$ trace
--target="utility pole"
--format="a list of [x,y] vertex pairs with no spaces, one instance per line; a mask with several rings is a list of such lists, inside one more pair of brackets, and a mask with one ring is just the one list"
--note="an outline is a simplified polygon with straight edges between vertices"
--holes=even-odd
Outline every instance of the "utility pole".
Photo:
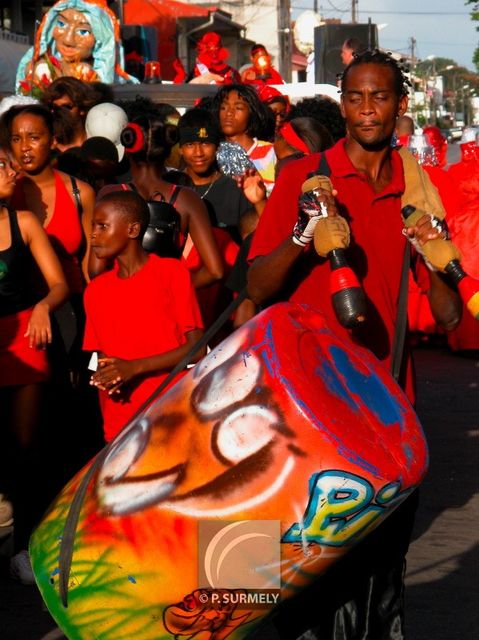
[[433,78],[432,99],[431,101],[433,106],[432,113],[432,121],[433,125],[437,125],[437,110],[436,99],[437,81],[436,62],[434,58],[433,63]]
[[358,0],[352,0],[351,11],[351,22],[352,24],[356,24],[358,22],[357,17],[357,8]]
[[416,46],[417,42],[415,38],[411,36],[410,41],[411,60],[410,69],[410,74],[412,87],[411,98],[411,105],[410,110],[414,117],[415,103],[415,76],[416,54]]
[[457,97],[456,92],[456,74],[452,74],[452,91],[451,116],[452,126],[456,127],[456,114],[457,110],[456,101]]
[[291,20],[291,11],[290,0],[277,0],[278,47],[279,51],[278,59],[279,69],[280,73],[286,82],[291,82],[292,76],[292,43]]

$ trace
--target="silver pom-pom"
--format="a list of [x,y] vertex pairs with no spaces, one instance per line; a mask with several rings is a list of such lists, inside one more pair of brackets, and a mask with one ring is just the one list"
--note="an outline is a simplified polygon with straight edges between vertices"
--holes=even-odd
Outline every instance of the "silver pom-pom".
[[221,172],[230,177],[242,176],[248,169],[255,169],[254,165],[247,155],[245,150],[237,143],[225,142],[221,142],[216,155],[218,165]]

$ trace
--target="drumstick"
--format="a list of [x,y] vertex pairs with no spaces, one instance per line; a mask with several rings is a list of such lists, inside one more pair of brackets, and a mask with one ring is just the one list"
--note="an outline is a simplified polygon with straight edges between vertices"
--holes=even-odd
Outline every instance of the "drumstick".
[[[349,244],[349,228],[345,219],[340,215],[330,216],[326,215],[318,221],[315,229],[314,240],[316,250],[318,254],[329,259],[331,269],[330,282],[330,290],[332,298],[332,305],[337,318],[341,325],[347,328],[351,328],[364,322],[366,318],[366,301],[364,293],[354,272],[348,264],[345,250]],[[302,186],[303,193],[314,191],[319,188],[332,193],[332,184],[328,177],[321,175],[313,175],[304,182]]]

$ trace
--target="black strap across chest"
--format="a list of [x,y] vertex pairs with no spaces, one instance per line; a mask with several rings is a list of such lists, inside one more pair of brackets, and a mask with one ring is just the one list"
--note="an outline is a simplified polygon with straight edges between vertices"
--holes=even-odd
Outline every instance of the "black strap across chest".
[[[406,243],[401,272],[400,286],[397,304],[397,314],[391,352],[391,373],[397,383],[400,380],[404,361],[404,351],[407,329],[407,311],[408,289],[408,274],[410,266],[410,250],[409,243]],[[330,176],[331,170],[327,161],[325,153],[321,153],[317,171],[313,172],[307,176],[319,175]]]
[[75,202],[79,216],[81,216],[83,212],[83,205],[81,199],[81,192],[79,188],[76,180],[74,176],[70,176],[71,184],[72,188],[72,192]]

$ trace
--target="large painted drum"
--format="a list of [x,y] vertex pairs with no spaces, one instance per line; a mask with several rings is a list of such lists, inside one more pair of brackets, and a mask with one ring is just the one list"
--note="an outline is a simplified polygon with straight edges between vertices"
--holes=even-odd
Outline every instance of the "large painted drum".
[[68,580],[68,606],[59,595],[59,579],[66,568],[59,566],[59,550],[71,501],[91,465],[82,470],[61,493],[32,537],[30,551],[37,583],[53,616],[70,640],[164,639],[231,640],[245,639],[279,601],[298,593],[388,516],[421,481],[427,469],[427,448],[421,427],[410,404],[384,367],[366,350],[345,345],[331,332],[322,316],[305,307],[286,303],[267,309],[223,342],[135,421],[129,424],[97,459],[78,519]]

